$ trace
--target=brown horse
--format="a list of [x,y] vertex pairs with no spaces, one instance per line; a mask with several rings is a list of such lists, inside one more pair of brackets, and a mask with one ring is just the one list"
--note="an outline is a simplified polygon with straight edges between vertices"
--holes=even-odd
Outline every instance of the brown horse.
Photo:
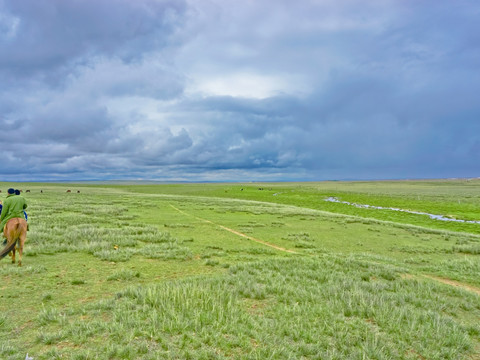
[[19,254],[18,266],[22,266],[22,259],[24,244],[26,240],[27,230],[27,223],[25,219],[21,218],[13,218],[7,221],[5,226],[4,233],[7,239],[7,244],[4,249],[0,253],[0,259],[4,257],[11,251],[12,263],[15,263],[15,245],[17,245],[17,249]]

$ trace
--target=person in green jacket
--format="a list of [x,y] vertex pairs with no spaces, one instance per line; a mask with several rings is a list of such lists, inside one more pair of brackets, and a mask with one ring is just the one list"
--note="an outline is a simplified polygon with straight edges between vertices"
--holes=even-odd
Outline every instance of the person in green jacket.
[[16,196],[14,189],[10,188],[7,192],[8,194],[6,198],[3,203],[2,211],[0,215],[0,228],[3,237],[4,235],[4,228],[8,220],[15,218],[21,218],[25,219],[24,211],[27,207],[27,204],[25,200],[22,196]]

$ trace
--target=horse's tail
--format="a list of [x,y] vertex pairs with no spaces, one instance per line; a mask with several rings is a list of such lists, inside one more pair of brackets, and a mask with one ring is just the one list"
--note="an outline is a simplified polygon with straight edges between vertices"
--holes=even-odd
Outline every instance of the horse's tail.
[[2,259],[9,253],[13,250],[16,244],[16,241],[14,241],[12,242],[7,244],[4,248],[0,253],[0,259]]

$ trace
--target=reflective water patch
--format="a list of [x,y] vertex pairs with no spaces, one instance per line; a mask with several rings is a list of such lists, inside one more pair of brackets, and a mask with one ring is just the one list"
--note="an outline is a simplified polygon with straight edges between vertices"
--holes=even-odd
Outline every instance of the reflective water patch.
[[414,211],[391,207],[384,207],[365,204],[361,204],[353,203],[346,201],[342,201],[334,197],[329,197],[324,200],[328,202],[340,203],[350,205],[359,208],[377,209],[382,210],[390,210],[409,213],[414,214],[422,215],[426,215],[435,220],[446,221],[458,222],[465,223],[473,223],[480,224],[480,221],[472,220],[464,220],[452,218],[442,215],[437,215],[424,212]]

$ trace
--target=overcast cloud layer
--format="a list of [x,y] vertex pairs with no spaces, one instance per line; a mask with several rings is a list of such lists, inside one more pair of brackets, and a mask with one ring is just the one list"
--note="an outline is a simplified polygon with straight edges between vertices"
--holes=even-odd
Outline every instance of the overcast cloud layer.
[[477,177],[480,173],[480,5],[477,0],[341,0],[101,0],[0,0],[0,174],[2,181],[130,179],[208,181],[236,181]]

